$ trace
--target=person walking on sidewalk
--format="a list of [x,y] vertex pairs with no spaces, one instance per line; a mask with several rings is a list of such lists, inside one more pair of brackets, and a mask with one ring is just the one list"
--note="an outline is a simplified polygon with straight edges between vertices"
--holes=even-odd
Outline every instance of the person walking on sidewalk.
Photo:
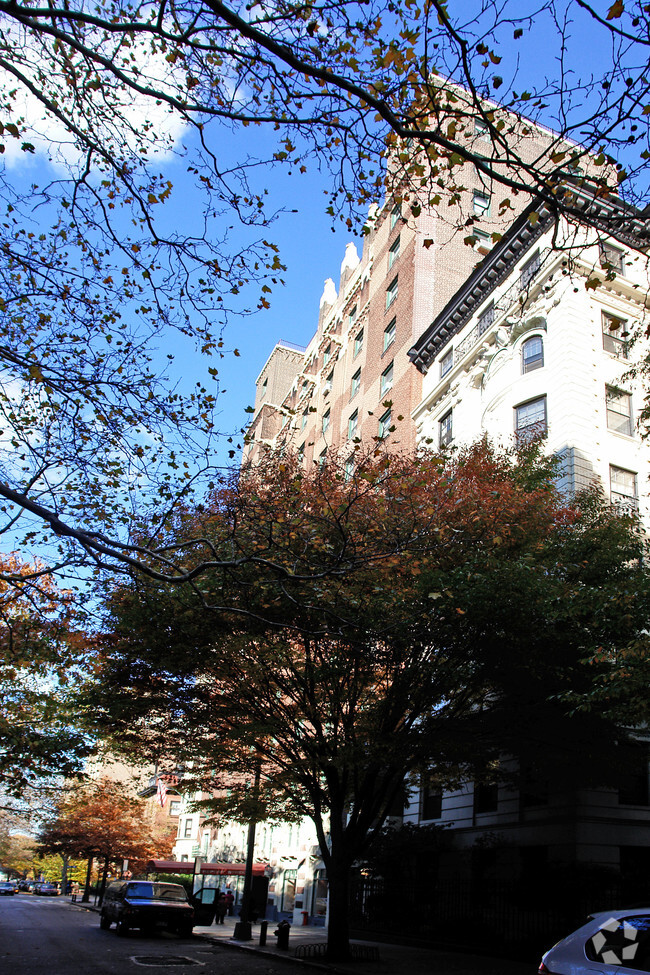
[[233,912],[235,899],[234,895],[231,889],[227,889],[225,893],[225,897],[227,909],[228,916],[233,916]]
[[226,896],[224,893],[220,893],[216,905],[216,923],[224,925],[224,919],[227,912],[227,905]]

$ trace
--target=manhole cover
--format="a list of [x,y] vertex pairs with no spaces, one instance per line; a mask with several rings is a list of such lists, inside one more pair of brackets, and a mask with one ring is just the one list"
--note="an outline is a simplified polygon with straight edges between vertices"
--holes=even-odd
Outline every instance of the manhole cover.
[[192,965],[203,966],[205,963],[186,956],[168,955],[145,955],[143,956],[132,956],[131,961],[138,965],[150,967],[175,967]]

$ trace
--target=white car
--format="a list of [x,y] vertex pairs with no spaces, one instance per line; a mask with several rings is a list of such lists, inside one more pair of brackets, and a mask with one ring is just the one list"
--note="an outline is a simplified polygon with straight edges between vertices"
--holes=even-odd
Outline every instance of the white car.
[[650,907],[616,910],[593,915],[586,924],[551,948],[543,957],[539,969],[539,975],[635,975],[639,972],[650,972]]

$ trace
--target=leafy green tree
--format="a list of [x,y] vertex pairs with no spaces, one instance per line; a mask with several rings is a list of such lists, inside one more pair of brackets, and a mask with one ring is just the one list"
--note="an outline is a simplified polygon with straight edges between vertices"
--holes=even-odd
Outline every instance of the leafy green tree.
[[[289,457],[269,459],[199,511],[178,520],[176,542],[199,534],[214,547],[216,568],[182,589],[172,589],[137,578],[115,585],[109,596],[100,683],[88,706],[103,730],[134,756],[188,766],[188,787],[207,790],[213,811],[240,819],[282,816],[283,810],[313,818],[329,880],[329,958],[342,958],[348,951],[348,875],[414,777],[434,766],[441,782],[500,774],[494,759],[509,753],[533,770],[603,782],[615,765],[608,760],[627,735],[619,724],[597,711],[574,714],[557,700],[561,692],[587,693],[610,673],[609,661],[587,662],[599,646],[615,652],[645,638],[649,591],[643,539],[632,519],[620,517],[595,493],[568,503],[554,487],[554,466],[531,451],[513,458],[482,443],[452,457],[361,454],[353,477],[333,461],[307,474]],[[227,547],[238,565],[223,569],[218,560]],[[251,787],[255,768],[261,769],[260,788]]]
[[[604,198],[644,204],[648,158],[648,11],[644,5],[616,0],[605,15],[583,0],[550,0],[534,13],[492,0],[472,10],[410,0],[248,6],[211,0],[118,4],[111,0],[43,6],[0,0],[1,148],[7,161],[1,176],[0,317],[0,494],[5,531],[21,529],[29,543],[52,543],[51,565],[137,566],[180,580],[193,568],[159,547],[155,529],[137,534],[139,526],[163,521],[179,500],[213,480],[217,438],[218,357],[231,351],[222,330],[234,315],[265,309],[285,270],[268,228],[275,215],[267,206],[266,167],[283,167],[292,174],[311,166],[328,171],[331,214],[355,224],[387,190],[404,201],[404,213],[442,204],[446,218],[471,239],[479,218],[460,209],[467,165],[475,168],[490,186],[507,186],[504,213],[539,195],[557,211],[584,216],[575,181]],[[205,374],[190,384],[158,353],[178,345],[180,353],[196,349],[206,358]],[[20,158],[36,154],[54,166],[26,188]],[[608,50],[581,68],[585,36],[606,42]],[[535,63],[541,30],[545,52],[544,81],[528,77],[525,66]],[[601,208],[598,226],[618,228],[628,211],[609,214]],[[192,182],[175,187],[170,162]],[[179,226],[176,209],[180,192],[187,226]],[[531,152],[537,122],[547,127]]]

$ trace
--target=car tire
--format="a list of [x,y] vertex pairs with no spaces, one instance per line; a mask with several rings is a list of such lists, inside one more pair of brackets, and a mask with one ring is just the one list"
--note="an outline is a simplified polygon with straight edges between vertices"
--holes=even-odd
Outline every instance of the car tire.
[[178,936],[182,938],[188,938],[192,937],[193,931],[193,925],[187,924],[188,925],[183,925],[178,928]]
[[127,924],[122,920],[118,920],[116,926],[116,931],[119,936],[125,936],[128,934],[129,928]]
[[111,922],[109,918],[102,912],[100,915],[100,928],[103,930],[108,930],[111,926]]

